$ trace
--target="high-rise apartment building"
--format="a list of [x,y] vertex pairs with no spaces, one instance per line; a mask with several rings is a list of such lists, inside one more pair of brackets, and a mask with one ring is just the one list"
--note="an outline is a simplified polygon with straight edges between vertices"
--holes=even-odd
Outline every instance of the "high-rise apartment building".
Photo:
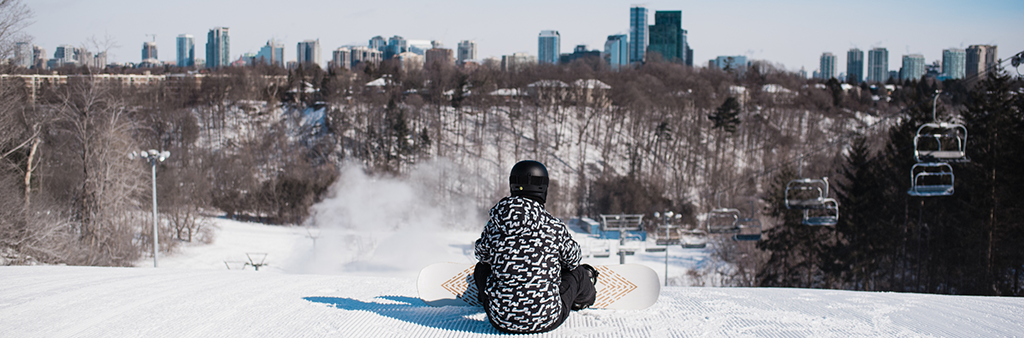
[[59,60],[60,65],[66,64],[70,64],[76,62],[75,55],[77,48],[73,46],[64,44],[66,45],[60,45],[56,47],[54,55],[54,59]]
[[142,61],[151,60],[149,59],[158,60],[157,48],[157,44],[154,42],[144,42],[142,50]]
[[645,59],[645,54],[647,49],[649,32],[648,17],[648,11],[646,7],[634,6],[630,8],[629,59],[630,63],[642,63]]
[[384,52],[384,58],[389,59],[393,58],[397,55],[403,53],[407,51],[407,41],[402,37],[396,35],[388,39],[388,44]]
[[194,36],[187,34],[180,34],[176,39],[176,44],[177,50],[176,59],[178,67],[195,67],[194,38]]
[[919,54],[911,54],[902,56],[902,66],[900,70],[900,80],[920,80],[925,73],[925,59],[923,55]]
[[846,72],[847,82],[856,83],[861,83],[864,79],[864,55],[863,51],[857,48],[851,48],[847,54],[847,68]]
[[463,40],[458,43],[458,51],[457,60],[459,64],[461,64],[468,60],[477,60],[477,48],[476,43],[472,40]]
[[329,68],[333,67],[338,68],[351,69],[352,63],[352,52],[350,48],[344,47],[340,47],[332,52],[332,58],[329,64]]
[[966,51],[963,49],[951,48],[943,50],[942,67],[942,75],[948,79],[962,79],[965,77],[966,65]]
[[546,31],[541,31],[538,37],[538,51],[537,62],[541,64],[557,64],[560,53],[560,35],[558,31],[552,30],[544,30]]
[[655,25],[650,26],[648,32],[649,36],[648,53],[659,53],[664,61],[680,63],[686,64],[686,31],[682,29],[681,22],[681,11],[655,11]]
[[319,67],[322,60],[321,55],[321,50],[318,39],[314,40],[307,40],[297,43],[297,62],[306,65],[315,65]]
[[356,47],[350,47],[351,53],[351,68],[355,68],[358,64],[363,63],[379,64],[380,62],[384,60],[384,53],[379,50],[366,47],[358,46]]
[[889,59],[887,48],[878,47],[871,49],[868,53],[867,80],[869,82],[884,82],[888,80],[889,76],[888,57]]
[[209,31],[206,47],[206,53],[205,66],[209,68],[216,68],[229,66],[231,62],[230,57],[230,48],[229,27],[215,27]]
[[820,58],[819,71],[820,69],[819,75],[822,79],[826,80],[837,77],[836,70],[836,59],[835,55],[830,52],[824,52]]
[[604,46],[604,51],[601,57],[610,64],[611,69],[616,70],[629,65],[629,49],[628,36],[624,34],[618,35],[609,35]]
[[525,53],[514,53],[511,55],[503,55],[501,61],[501,67],[502,71],[514,72],[528,65],[536,64],[538,61],[536,57]]
[[33,68],[41,69],[45,69],[47,59],[46,55],[47,55],[45,48],[37,46],[33,46],[32,52],[33,58]]
[[15,44],[13,64],[18,67],[28,68],[32,67],[33,59],[33,45],[28,42],[16,42]]
[[254,58],[254,62],[261,63],[274,66],[283,67],[285,66],[284,53],[284,44],[272,39],[267,41],[266,45],[261,48]]
[[996,45],[970,45],[965,52],[965,77],[970,77],[975,76],[979,79],[984,76],[985,72],[993,67],[995,67],[998,62]]
[[369,40],[368,47],[369,48],[384,52],[388,44],[386,39],[381,36],[375,36]]

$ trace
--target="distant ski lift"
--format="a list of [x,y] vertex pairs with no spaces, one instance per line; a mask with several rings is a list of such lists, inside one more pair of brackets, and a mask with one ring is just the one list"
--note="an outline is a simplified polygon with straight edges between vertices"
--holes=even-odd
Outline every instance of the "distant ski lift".
[[735,233],[739,231],[738,222],[740,218],[740,214],[739,210],[730,208],[717,208],[710,211],[707,215],[705,221],[705,227],[710,234],[731,233]]
[[829,185],[826,177],[819,179],[806,178],[796,179],[788,182],[785,192],[785,203],[787,209],[809,210],[814,209],[827,209],[826,200],[828,196]]
[[839,213],[839,208],[838,203],[835,199],[829,198],[824,198],[820,208],[806,209],[803,210],[803,217],[802,224],[810,226],[833,226],[838,223]]
[[708,234],[706,231],[698,227],[692,227],[690,228],[684,228],[680,230],[680,243],[682,248],[687,249],[701,249],[707,247]]
[[733,236],[734,240],[741,241],[759,241],[761,238],[761,229],[762,231],[761,222],[755,218],[745,218],[739,220],[737,223],[738,232]]
[[655,218],[661,218],[662,222],[652,234],[655,240],[655,244],[661,246],[675,245],[680,244],[680,226],[670,223],[673,219],[678,220],[682,218],[682,214],[676,214],[670,211],[663,215],[655,212]]
[[967,129],[962,125],[954,123],[940,122],[938,123],[927,123],[920,126],[914,138],[914,157],[917,162],[959,162],[968,161],[965,150],[967,138]]
[[960,124],[944,122],[939,122],[936,117],[937,100],[941,91],[937,91],[933,100],[932,122],[923,124],[917,131],[914,138],[914,154],[916,162],[958,162],[969,161],[966,155],[965,148],[968,136],[966,127]]
[[952,168],[948,163],[918,163],[913,165],[911,172],[911,187],[908,191],[908,195],[921,197],[944,196],[954,195],[954,176]]

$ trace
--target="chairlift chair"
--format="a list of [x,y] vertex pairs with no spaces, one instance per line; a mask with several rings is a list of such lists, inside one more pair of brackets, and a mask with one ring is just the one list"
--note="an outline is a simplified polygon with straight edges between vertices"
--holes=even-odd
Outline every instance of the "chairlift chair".
[[737,225],[740,218],[740,214],[739,210],[731,208],[717,208],[710,211],[707,215],[705,221],[705,227],[710,234],[729,233],[734,233],[739,231]]
[[954,176],[952,168],[948,163],[918,163],[913,165],[911,172],[911,187],[908,191],[909,195],[922,197],[947,196],[954,194]]
[[682,248],[687,249],[701,249],[707,246],[708,233],[702,229],[697,227],[689,229],[680,229],[680,243]]
[[962,125],[954,123],[940,122],[938,123],[927,123],[920,126],[914,138],[914,157],[917,162],[957,162],[968,161],[965,150],[967,138],[967,129]]
[[822,202],[823,207],[812,209],[804,209],[802,224],[810,226],[833,226],[838,223],[839,213],[839,206],[837,200],[830,198],[825,198]]
[[656,245],[663,245],[663,246],[680,244],[680,230],[679,226],[675,225],[667,224],[662,224],[657,227],[656,231],[652,233],[652,237],[654,237]]
[[738,232],[733,236],[734,240],[741,241],[759,241],[761,238],[761,229],[762,231],[761,222],[755,218],[745,218],[739,220],[737,224]]
[[817,209],[825,209],[829,207],[824,203],[828,196],[829,185],[827,178],[817,179],[807,178],[795,179],[787,183],[785,194],[785,203],[787,209],[796,209],[800,210]]

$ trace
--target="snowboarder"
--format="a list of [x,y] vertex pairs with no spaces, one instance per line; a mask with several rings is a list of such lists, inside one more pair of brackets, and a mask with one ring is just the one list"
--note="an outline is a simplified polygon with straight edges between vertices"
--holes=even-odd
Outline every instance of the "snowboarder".
[[475,256],[479,261],[475,268],[474,277],[480,298],[491,324],[500,331],[508,333],[532,333],[550,331],[561,325],[572,310],[585,309],[595,303],[597,271],[587,264],[580,264],[580,246],[571,237],[565,224],[544,210],[549,180],[545,166],[538,161],[520,161],[512,168],[509,179],[511,195],[502,199],[490,210],[489,219],[479,239],[475,243]]

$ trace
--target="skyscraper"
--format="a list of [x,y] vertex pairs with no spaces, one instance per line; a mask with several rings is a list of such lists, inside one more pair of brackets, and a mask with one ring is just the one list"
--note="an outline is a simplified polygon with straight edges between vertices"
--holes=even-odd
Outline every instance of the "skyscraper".
[[911,54],[902,56],[902,67],[900,71],[900,80],[919,80],[925,73],[925,60],[923,55],[919,54]]
[[332,60],[329,66],[330,67],[349,69],[351,69],[352,59],[352,53],[351,49],[344,47],[340,47],[332,52]]
[[666,61],[686,64],[686,31],[681,28],[681,11],[657,11],[655,14],[655,25],[649,26],[649,39],[648,52],[659,53],[665,62]]
[[142,50],[142,62],[150,59],[154,59],[154,60],[158,59],[157,46],[155,42],[144,42]]
[[28,42],[16,42],[15,44],[14,57],[13,62],[16,67],[31,68],[33,61],[33,45]]
[[384,52],[384,59],[390,59],[394,57],[399,54],[403,53],[407,51],[407,41],[403,37],[396,35],[388,39],[388,44]]
[[557,64],[560,53],[560,35],[558,31],[552,30],[546,30],[540,32],[538,39],[538,63],[542,64],[546,63],[551,64]]
[[307,40],[297,43],[297,62],[301,64],[320,66],[321,58],[321,50],[318,39],[314,40]]
[[613,70],[617,70],[621,67],[629,66],[629,49],[628,36],[624,34],[618,35],[611,35],[607,37],[602,58],[607,61]]
[[993,45],[971,45],[966,50],[965,65],[965,76],[968,77],[976,76],[980,79],[984,75],[987,70],[993,67],[998,63],[997,52],[997,46]]
[[942,74],[945,78],[952,79],[962,79],[965,77],[966,65],[966,52],[962,49],[951,48],[943,50],[942,67]]
[[836,77],[836,57],[830,52],[824,52],[820,58],[820,74],[821,79],[827,80]]
[[647,49],[649,28],[647,19],[648,15],[648,10],[644,7],[634,6],[630,8],[630,20],[629,61],[633,63],[642,63],[645,59],[645,53]]
[[181,34],[176,38],[177,52],[177,67],[191,67],[195,66],[194,37],[188,34]]
[[254,61],[280,67],[284,67],[284,44],[272,39],[267,41],[266,45],[262,47],[255,57]]
[[847,82],[858,83],[862,82],[864,73],[864,52],[857,48],[851,48],[847,54],[847,68],[846,72]]
[[477,59],[477,48],[476,43],[472,40],[463,40],[458,43],[458,51],[457,60],[459,64],[463,63],[467,60],[473,60]]
[[888,80],[889,76],[888,57],[889,59],[887,48],[877,47],[868,52],[867,81],[870,82],[884,82]]
[[387,46],[387,41],[381,36],[375,36],[369,40],[368,47],[379,51],[383,53]]
[[206,47],[206,56],[205,65],[209,68],[216,68],[228,66],[231,62],[230,57],[230,48],[229,27],[215,27],[209,31]]

